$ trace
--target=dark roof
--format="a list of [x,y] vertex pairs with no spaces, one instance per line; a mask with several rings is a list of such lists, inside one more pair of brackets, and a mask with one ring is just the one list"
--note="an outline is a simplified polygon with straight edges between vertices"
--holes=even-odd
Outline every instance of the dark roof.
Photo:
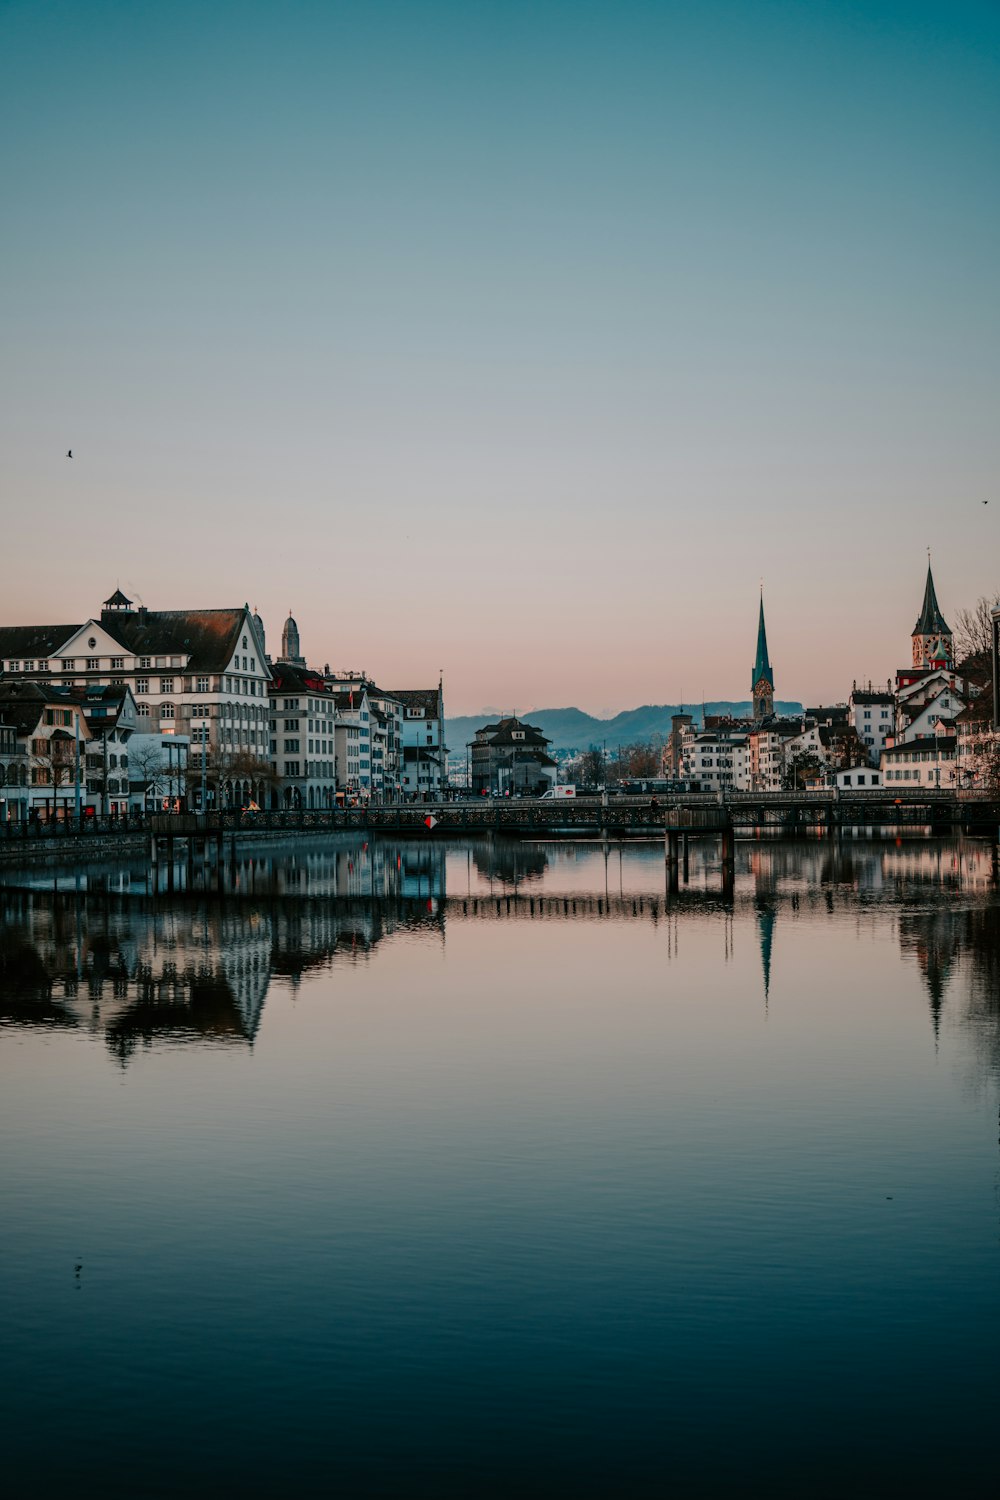
[[246,609],[241,607],[234,609],[220,609],[177,611],[154,611],[142,610],[126,615],[115,615],[101,622],[135,655],[186,654],[190,656],[189,671],[223,672],[228,666],[246,624]]
[[430,689],[418,689],[388,690],[385,696],[393,698],[405,707],[419,707],[424,709],[427,715],[433,717],[437,715],[439,702],[439,692],[437,687]]
[[894,702],[894,695],[887,691],[853,690],[852,699],[855,704],[869,704],[886,703],[890,704]]
[[104,607],[110,609],[126,609],[131,608],[132,602],[118,587],[115,592],[104,603]]
[[269,693],[293,691],[299,693],[313,693],[334,697],[321,673],[305,668],[301,668],[286,662],[279,662],[271,666],[271,681],[268,686]]
[[56,695],[45,691],[45,687],[33,682],[7,681],[0,683],[0,715],[9,725],[13,725],[20,736],[30,733],[38,724],[46,703],[51,703]]
[[955,744],[955,736],[950,734],[939,738],[934,736],[921,736],[914,739],[898,743],[891,747],[886,747],[882,752],[886,757],[919,750],[942,748],[953,748]]
[[[515,743],[529,747],[534,746],[541,747],[548,746],[551,742],[538,728],[512,716],[501,720],[495,724],[490,724],[477,731],[477,735],[489,733],[488,741],[478,741],[479,745],[496,746],[511,745]],[[515,742],[514,737],[515,732],[524,736]]]
[[930,563],[928,563],[927,575],[922,610],[913,631],[913,635],[951,635],[937,602]]
[[[219,672],[227,669],[244,627],[246,608],[181,611],[151,611],[143,609],[127,613],[108,610],[101,620],[102,625],[133,655],[190,655],[189,671]],[[58,656],[60,648],[88,622],[74,624],[0,627],[0,659],[46,659]]]
[[20,660],[25,659],[44,660],[57,655],[60,649],[80,628],[80,624],[63,625],[40,625],[0,627],[0,658]]

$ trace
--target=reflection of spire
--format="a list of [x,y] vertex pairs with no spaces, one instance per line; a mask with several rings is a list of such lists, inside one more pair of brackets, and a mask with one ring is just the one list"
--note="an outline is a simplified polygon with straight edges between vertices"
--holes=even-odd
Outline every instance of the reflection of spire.
[[757,915],[765,998],[765,1011],[767,1010],[771,973],[771,965],[774,930],[776,919],[776,909],[772,906],[763,906],[758,908]]

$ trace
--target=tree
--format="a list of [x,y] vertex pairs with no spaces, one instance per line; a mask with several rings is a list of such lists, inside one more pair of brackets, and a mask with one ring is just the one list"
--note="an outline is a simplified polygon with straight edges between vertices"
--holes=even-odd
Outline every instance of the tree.
[[602,750],[595,745],[591,745],[587,751],[581,753],[577,765],[577,776],[582,785],[586,786],[603,785],[605,781],[605,759]]
[[76,768],[76,747],[74,739],[63,730],[58,730],[50,737],[39,737],[32,740],[31,779],[34,786],[51,788],[50,818],[55,818],[60,788],[72,786],[75,780]]
[[799,752],[793,756],[784,771],[783,784],[785,790],[796,790],[804,788],[806,779],[812,779],[817,775],[822,775],[825,769],[818,756],[811,752]]
[[129,784],[140,788],[144,804],[146,796],[161,797],[168,791],[171,781],[170,770],[161,745],[151,739],[144,743],[129,745]]
[[991,615],[991,609],[1000,606],[1000,593],[991,597],[981,596],[972,608],[961,609],[957,616],[957,628],[955,634],[956,660],[973,665],[973,670],[980,668],[984,681],[992,654],[993,631]]

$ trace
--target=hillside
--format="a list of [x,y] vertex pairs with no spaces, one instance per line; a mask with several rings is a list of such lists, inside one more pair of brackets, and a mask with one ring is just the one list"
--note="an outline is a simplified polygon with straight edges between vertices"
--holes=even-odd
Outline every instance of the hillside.
[[[526,721],[538,727],[551,741],[554,752],[584,750],[591,745],[605,744],[609,747],[647,741],[655,735],[666,736],[669,732],[671,715],[680,711],[693,713],[696,723],[701,723],[702,705],[647,705],[620,713],[609,719],[596,718],[574,707],[532,711],[524,716]],[[446,721],[447,742],[452,754],[458,754],[484,724],[491,721],[489,715],[455,717]],[[748,716],[753,710],[749,700],[707,702],[703,709],[710,715]],[[777,702],[774,710],[779,714],[799,714],[802,710],[801,703]]]

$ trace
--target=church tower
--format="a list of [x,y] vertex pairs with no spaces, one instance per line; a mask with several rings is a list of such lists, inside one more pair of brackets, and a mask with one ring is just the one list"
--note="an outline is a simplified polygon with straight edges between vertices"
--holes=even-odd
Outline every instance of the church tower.
[[949,666],[953,665],[953,636],[942,615],[937,600],[929,559],[922,611],[912,632],[912,663],[914,667],[928,667],[934,664],[943,663]]
[[761,720],[774,714],[774,687],[773,670],[769,661],[768,654],[762,596],[761,596],[759,616],[756,657],[752,674],[753,715],[755,720]]
[[290,612],[288,617],[284,624],[282,634],[282,645],[280,661],[286,664],[298,666],[305,666],[305,662],[300,653],[300,642],[298,626]]

